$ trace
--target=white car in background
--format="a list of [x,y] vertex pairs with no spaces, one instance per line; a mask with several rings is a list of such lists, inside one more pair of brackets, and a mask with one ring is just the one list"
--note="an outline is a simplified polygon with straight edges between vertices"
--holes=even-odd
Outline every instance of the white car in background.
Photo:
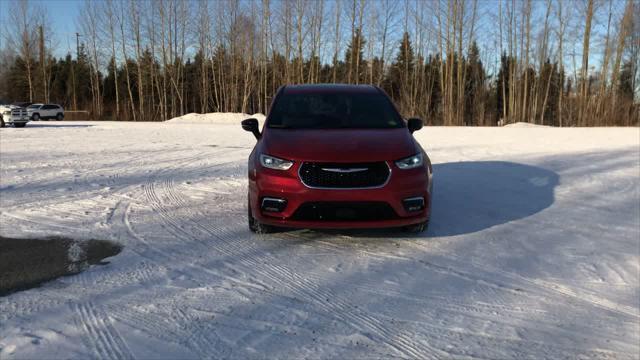
[[0,127],[4,127],[7,125],[13,125],[16,127],[24,127],[28,123],[30,119],[27,109],[18,106],[12,105],[0,105]]
[[33,104],[27,107],[28,117],[32,120],[37,121],[41,119],[43,120],[54,119],[59,121],[64,119],[64,112],[63,108],[59,105],[55,104]]

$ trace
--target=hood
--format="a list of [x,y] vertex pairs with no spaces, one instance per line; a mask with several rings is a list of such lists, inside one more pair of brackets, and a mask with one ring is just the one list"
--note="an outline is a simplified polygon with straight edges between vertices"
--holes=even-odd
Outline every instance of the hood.
[[412,136],[406,128],[391,129],[271,129],[265,129],[262,150],[270,155],[286,159],[323,162],[368,162],[384,160],[392,161],[410,156],[418,152],[417,147]]

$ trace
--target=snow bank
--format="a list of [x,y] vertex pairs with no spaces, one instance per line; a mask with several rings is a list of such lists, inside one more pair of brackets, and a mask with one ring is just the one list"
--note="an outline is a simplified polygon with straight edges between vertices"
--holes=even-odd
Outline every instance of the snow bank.
[[223,113],[218,112],[214,113],[209,113],[205,114],[191,113],[165,121],[168,123],[179,123],[192,124],[196,123],[205,124],[240,124],[241,121],[250,118],[256,118],[260,122],[261,126],[265,119],[265,115],[259,113],[251,115],[242,113]]
[[524,122],[515,122],[517,123],[507,124],[503,126],[506,127],[525,128],[534,128],[532,127],[547,128],[551,126],[535,124]]

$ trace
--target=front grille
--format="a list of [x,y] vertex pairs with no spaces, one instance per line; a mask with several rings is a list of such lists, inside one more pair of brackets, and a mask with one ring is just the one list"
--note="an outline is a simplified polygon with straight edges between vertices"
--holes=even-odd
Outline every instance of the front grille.
[[293,220],[304,221],[369,221],[386,220],[398,218],[398,216],[391,206],[385,202],[378,202],[369,201],[365,202],[311,202],[303,203],[295,212],[292,217]]
[[353,189],[358,188],[372,188],[381,187],[385,185],[390,175],[390,170],[385,162],[357,163],[326,163],[306,162],[301,165],[299,171],[300,179],[306,186],[314,188]]

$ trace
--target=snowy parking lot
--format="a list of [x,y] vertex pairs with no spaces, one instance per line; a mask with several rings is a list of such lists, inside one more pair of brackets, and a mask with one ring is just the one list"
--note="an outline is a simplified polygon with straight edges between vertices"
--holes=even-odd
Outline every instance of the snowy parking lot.
[[246,160],[256,140],[237,124],[73,122],[30,122],[25,129],[0,129],[0,236],[26,238],[61,236],[79,240],[112,240],[124,246],[120,254],[79,274],[56,279],[39,287],[0,297],[0,359],[27,358],[344,358],[593,358],[638,359],[640,351],[640,128],[555,128],[518,126],[499,128],[426,127],[416,134],[433,161],[435,176],[433,210],[429,231],[417,236],[395,231],[289,231],[266,235],[250,234],[246,222]]

